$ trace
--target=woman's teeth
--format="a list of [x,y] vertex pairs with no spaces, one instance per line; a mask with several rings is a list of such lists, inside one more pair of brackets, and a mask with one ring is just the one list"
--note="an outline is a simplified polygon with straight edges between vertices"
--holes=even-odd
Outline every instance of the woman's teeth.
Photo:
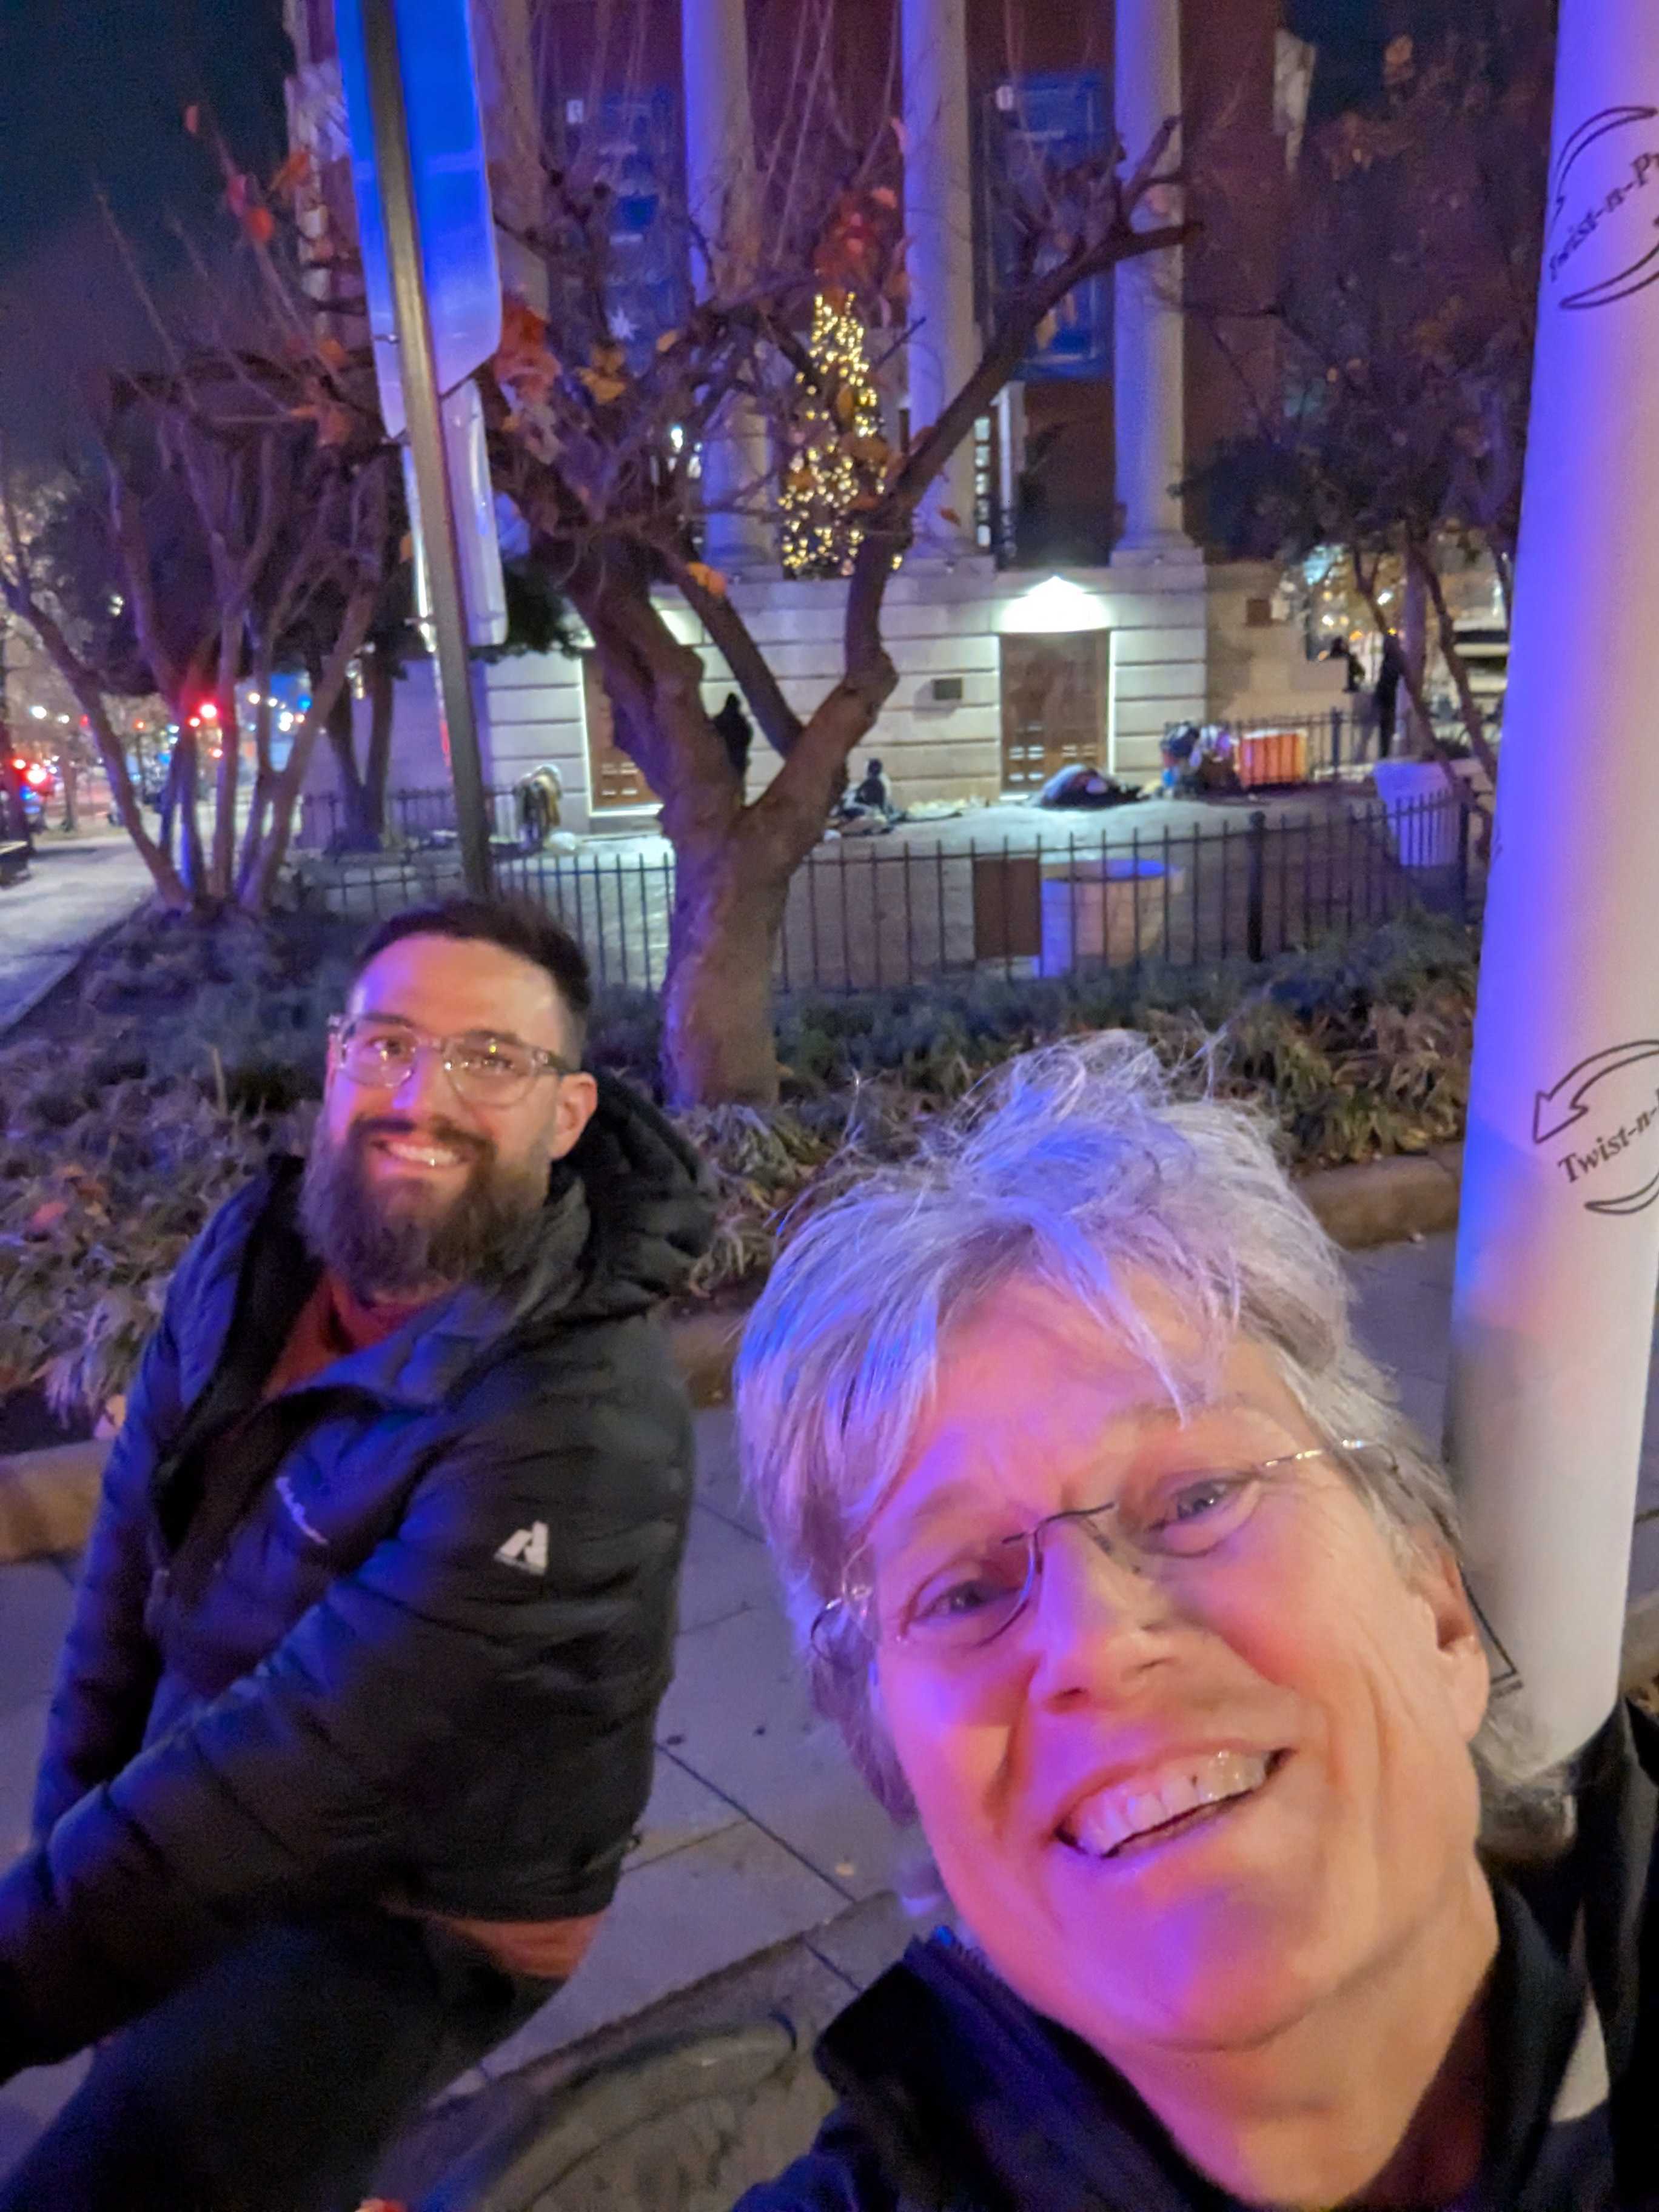
[[1097,1793],[1073,1808],[1062,1834],[1079,1850],[1097,1857],[1109,1856],[1134,1838],[1165,1826],[1194,1811],[1252,1793],[1267,1780],[1270,1763],[1267,1756],[1224,1751],[1173,1765]]

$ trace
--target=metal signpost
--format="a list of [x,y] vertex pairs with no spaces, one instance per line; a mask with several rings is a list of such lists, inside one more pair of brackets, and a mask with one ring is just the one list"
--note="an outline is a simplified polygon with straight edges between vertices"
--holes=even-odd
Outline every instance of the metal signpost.
[[497,348],[501,334],[501,300],[466,0],[337,0],[337,17],[364,273],[384,414],[393,435],[405,429],[437,666],[440,707],[455,791],[465,883],[476,896],[490,889],[489,830],[471,681],[465,549],[471,546],[475,579],[473,642],[501,641],[499,554],[487,519],[471,514],[458,525],[454,459],[445,441],[445,393],[459,435],[475,447],[483,428],[476,410],[456,406],[454,391]]
[[1562,0],[1553,144],[1514,634],[1481,972],[1457,1257],[1449,1437],[1470,1540],[1474,1588],[1498,1651],[1497,1692],[1518,1705],[1539,1766],[1571,1755],[1598,1729],[1615,1704],[1659,1273],[1659,629],[1646,614],[1659,596],[1659,11],[1651,0]]

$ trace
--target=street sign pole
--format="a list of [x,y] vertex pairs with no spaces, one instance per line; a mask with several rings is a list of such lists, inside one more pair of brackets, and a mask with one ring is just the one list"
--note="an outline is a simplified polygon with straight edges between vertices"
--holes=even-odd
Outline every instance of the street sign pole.
[[361,0],[368,96],[394,307],[399,368],[410,451],[417,489],[439,680],[439,700],[455,792],[464,878],[470,895],[487,896],[492,887],[489,823],[470,674],[468,640],[453,493],[442,431],[431,324],[424,279],[398,40],[396,0]]
[[1650,0],[1562,0],[1552,167],[1494,853],[1485,924],[1454,1297],[1449,1439],[1469,1543],[1472,1588],[1493,1637],[1498,1697],[1513,1700],[1540,1767],[1572,1755],[1598,1730],[1616,1703],[1659,1270],[1659,751],[1653,737],[1659,658],[1659,11]]

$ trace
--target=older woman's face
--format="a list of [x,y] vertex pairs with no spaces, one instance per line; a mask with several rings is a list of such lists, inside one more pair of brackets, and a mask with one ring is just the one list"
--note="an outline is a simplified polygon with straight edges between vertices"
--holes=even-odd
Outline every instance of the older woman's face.
[[[1468,1893],[1479,1818],[1468,1745],[1484,1711],[1487,1669],[1450,1563],[1407,1574],[1338,1468],[1318,1459],[1268,1480],[1253,1515],[1206,1556],[1160,1562],[1158,1575],[1135,1574],[1070,1523],[1047,1531],[1033,1601],[1002,1636],[979,1649],[942,1652],[915,1635],[880,1644],[880,1705],[951,1895],[995,1966],[1026,1998],[1120,2063],[1148,2042],[1195,2050],[1237,2046],[1284,2028],[1388,1962]],[[1051,1294],[1022,1285],[958,1331],[948,1345],[934,1411],[872,1530],[871,1561],[884,1618],[939,1566],[1057,1511],[1131,1496],[1170,1475],[1263,1462],[1320,1442],[1260,1348],[1236,1343],[1208,1405],[1181,1424],[1144,1370],[1118,1359]],[[1182,1817],[1195,1776],[1204,1789],[1243,1792]]]

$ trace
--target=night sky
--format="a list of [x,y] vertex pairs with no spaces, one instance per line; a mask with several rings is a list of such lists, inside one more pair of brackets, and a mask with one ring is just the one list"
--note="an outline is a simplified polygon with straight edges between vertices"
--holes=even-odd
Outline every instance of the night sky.
[[192,100],[211,105],[240,159],[267,172],[281,156],[284,137],[283,82],[289,58],[278,0],[0,0],[0,418],[29,442],[72,413],[76,386],[98,359],[128,351],[143,320],[97,204],[100,188],[148,279],[165,295],[187,261],[174,232],[179,225],[210,254],[228,237],[217,176],[204,149],[184,132],[182,110]]
[[[82,404],[100,366],[149,348],[146,319],[97,205],[100,189],[163,306],[188,262],[173,231],[181,225],[204,252],[222,250],[229,235],[216,174],[203,148],[183,131],[182,110],[193,100],[211,106],[242,162],[266,171],[280,158],[283,142],[283,80],[289,57],[278,0],[0,0],[0,422],[25,447],[55,441]],[[1356,97],[1379,56],[1386,21],[1414,0],[1286,0],[1289,21],[1322,47],[1321,106],[1354,82]],[[1415,0],[1415,6],[1444,9],[1448,0]]]

